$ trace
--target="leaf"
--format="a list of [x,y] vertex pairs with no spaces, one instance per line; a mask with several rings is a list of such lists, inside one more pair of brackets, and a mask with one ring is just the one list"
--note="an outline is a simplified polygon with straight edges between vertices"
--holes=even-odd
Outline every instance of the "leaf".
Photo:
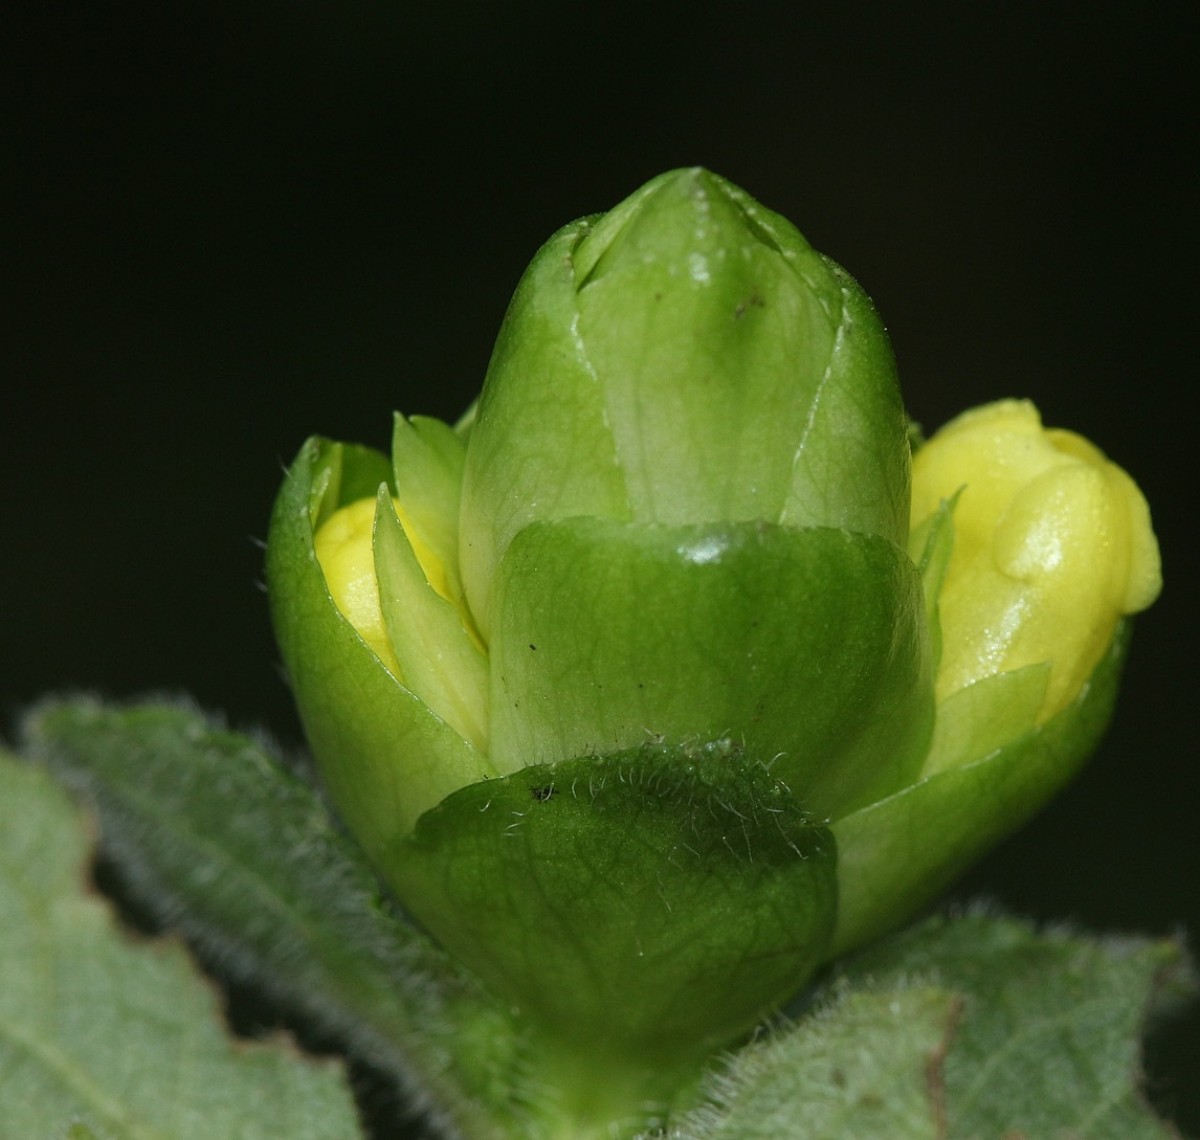
[[945,1064],[946,1140],[989,1140],[993,1137],[1085,1137],[1089,1140],[1161,1140],[1178,1135],[1146,1106],[1139,1087],[1140,1039],[1150,1012],[1160,1003],[1179,999],[1191,988],[1187,964],[1178,943],[1137,939],[1092,939],[1060,930],[1039,933],[1020,921],[977,913],[951,920],[932,920],[913,928],[855,960],[848,975],[874,988],[890,987],[916,975],[932,979],[963,994],[963,1013]]
[[82,816],[44,773],[0,754],[0,1105],[0,1137],[24,1140],[34,1137],[68,1137],[74,1140],[200,1140],[237,1136],[241,1140],[343,1140],[361,1134],[343,1072],[338,1065],[303,1059],[281,1043],[233,1043],[224,1032],[215,994],[200,978],[180,945],[169,941],[132,944],[117,929],[108,907],[84,888],[90,841]]
[[666,1134],[672,1140],[1040,1140],[1168,1140],[1179,1135],[1146,1106],[1139,1090],[1139,1042],[1149,1012],[1181,998],[1191,984],[1181,948],[1173,942],[1090,939],[1057,931],[1041,933],[1014,919],[973,914],[922,923],[854,959],[813,998],[815,1008],[732,1055],[705,1080],[698,1102],[680,1114]]
[[744,1048],[709,1083],[710,1102],[682,1116],[669,1131],[670,1140],[863,1140],[931,1138],[937,1134],[936,1104],[929,1094],[960,1003],[955,994],[931,986],[893,993],[846,992],[830,1006],[782,1034]]
[[361,853],[340,835],[313,789],[284,769],[262,742],[225,730],[188,707],[160,702],[117,708],[79,699],[50,701],[36,708],[25,724],[28,751],[98,805],[106,851],[115,862],[128,888],[158,919],[181,929],[226,973],[249,984],[348,1044],[354,1053],[389,1072],[420,1108],[479,1137],[506,1135],[504,1120],[514,1089],[514,1035],[510,1019],[416,929],[392,913]]

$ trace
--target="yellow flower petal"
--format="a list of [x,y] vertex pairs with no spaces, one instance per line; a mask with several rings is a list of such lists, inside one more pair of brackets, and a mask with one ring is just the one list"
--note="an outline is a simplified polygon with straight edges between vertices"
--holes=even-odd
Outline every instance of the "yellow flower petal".
[[1145,500],[1131,478],[1085,439],[1071,432],[1043,429],[1037,409],[1028,401],[1006,400],[969,411],[940,430],[914,457],[912,520],[918,526],[961,488],[954,516],[954,546],[938,603],[941,622],[942,652],[936,687],[939,701],[981,678],[1045,661],[1052,667],[1039,721],[1044,721],[1072,700],[1106,651],[1120,617],[1147,608],[1161,589],[1159,553]]
[[340,612],[397,679],[404,681],[391,646],[381,609],[373,555],[372,538],[376,503],[374,498],[364,498],[341,508],[330,516],[314,535],[314,549],[331,596]]

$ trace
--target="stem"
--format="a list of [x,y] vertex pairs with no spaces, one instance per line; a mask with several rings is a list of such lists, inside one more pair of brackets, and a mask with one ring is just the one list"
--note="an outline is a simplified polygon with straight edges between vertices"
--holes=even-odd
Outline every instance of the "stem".
[[689,1069],[666,1068],[660,1063],[639,1063],[627,1057],[586,1053],[578,1042],[566,1047],[551,1042],[538,1052],[536,1074],[541,1089],[537,1101],[537,1140],[625,1140],[665,1119],[666,1112],[681,1088],[696,1076]]

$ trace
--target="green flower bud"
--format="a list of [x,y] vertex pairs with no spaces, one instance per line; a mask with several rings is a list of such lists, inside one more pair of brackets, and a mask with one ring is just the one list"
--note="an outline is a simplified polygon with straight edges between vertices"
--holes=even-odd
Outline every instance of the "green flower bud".
[[707,170],[682,170],[657,177],[607,215],[566,226],[541,249],[516,292],[496,345],[467,463],[463,500],[463,572],[472,606],[485,631],[490,627],[496,568],[509,543],[530,523],[583,516],[672,525],[766,522],[794,528],[824,526],[883,536],[903,548],[908,528],[908,452],[904,419],[887,337],[866,295],[839,266],[814,250],[791,224]]
[[457,426],[397,416],[391,460],[362,448],[310,440],[289,472],[273,518],[267,572],[276,627],[310,742],[338,811],[414,916],[524,1017],[558,1069],[564,1113],[573,1120],[613,1120],[637,1104],[664,1103],[696,1062],[792,994],[821,962],[898,922],[1063,784],[1093,744],[1110,708],[1129,615],[1157,592],[1157,553],[1144,504],[1131,481],[1079,437],[1042,431],[1031,406],[1008,402],[964,416],[918,452],[911,497],[908,435],[887,338],[865,293],[786,222],[710,172],[685,169],[656,178],[608,214],[566,226],[536,255],[507,312],[478,405]]
[[498,771],[631,747],[651,738],[677,742],[734,736],[756,754],[777,757],[776,768],[808,808],[822,816],[900,785],[914,770],[928,733],[927,664],[915,575],[903,552],[908,526],[908,431],[886,336],[869,300],[845,272],[810,247],[790,224],[706,170],[684,170],[656,178],[606,216],[566,227],[538,254],[518,289],[500,333],[468,448],[462,498],[461,555],[466,596],[494,658],[489,755]]

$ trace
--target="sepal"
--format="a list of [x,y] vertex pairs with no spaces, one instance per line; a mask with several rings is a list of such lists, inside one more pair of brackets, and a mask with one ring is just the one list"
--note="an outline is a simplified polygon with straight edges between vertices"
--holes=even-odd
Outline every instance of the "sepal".
[[835,850],[830,831],[805,815],[782,782],[727,743],[695,748],[647,747],[538,767],[464,788],[420,818],[414,833],[399,840],[388,854],[385,873],[414,916],[543,1036],[568,1053],[671,1073],[733,1038],[787,998],[823,958],[836,907]]
[[492,774],[486,759],[400,682],[341,614],[332,600],[314,549],[314,530],[339,507],[376,493],[389,480],[390,464],[373,450],[313,438],[304,445],[288,473],[273,512],[267,551],[267,580],[277,636],[307,737],[337,808],[370,857],[376,860],[422,813],[457,788]]
[[[935,897],[982,854],[1020,826],[1070,781],[1096,746],[1110,718],[1129,641],[1131,621],[1122,621],[1107,653],[1071,704],[1047,721],[997,747],[983,734],[977,754],[960,753],[957,766],[935,770],[900,792],[838,820],[833,827],[838,843],[839,912],[832,948],[835,954],[844,953],[891,929]],[[1037,683],[1036,672],[1008,683],[1014,688]]]
[[672,745],[733,735],[749,756],[766,761],[813,815],[830,819],[898,789],[915,777],[926,749],[932,716],[932,693],[920,578],[905,554],[883,538],[828,528],[793,529],[762,523],[679,526],[573,519],[530,525],[514,540],[500,566],[491,699],[492,760],[498,770],[629,748],[656,738]]

